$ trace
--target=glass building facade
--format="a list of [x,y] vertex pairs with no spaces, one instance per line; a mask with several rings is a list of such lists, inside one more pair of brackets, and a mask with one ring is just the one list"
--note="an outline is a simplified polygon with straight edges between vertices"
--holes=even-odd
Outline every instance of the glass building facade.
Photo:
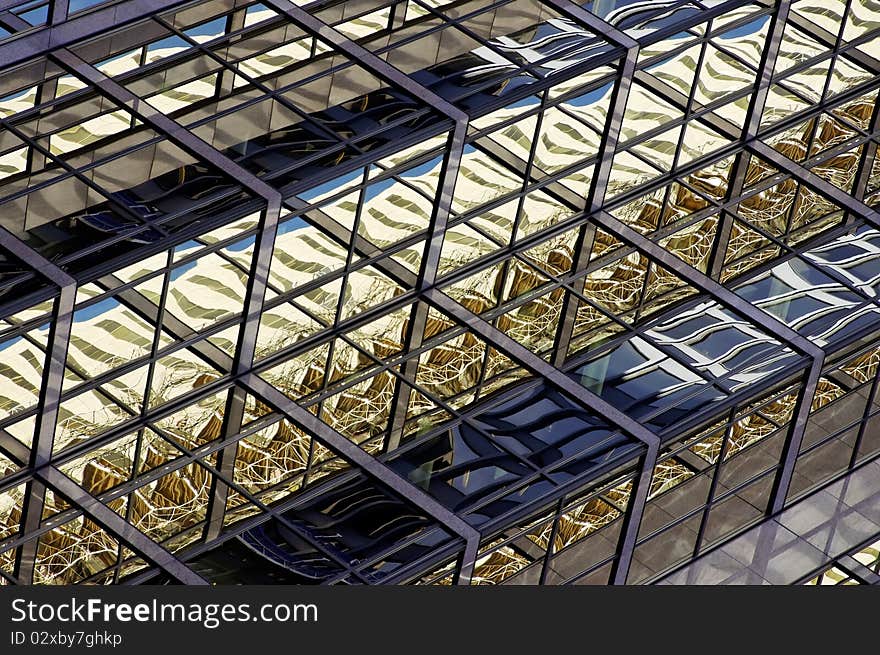
[[[374,584],[647,584],[657,580],[880,455],[880,215],[872,206],[880,201],[880,4],[871,0],[314,0],[113,0],[0,0],[0,584],[231,583]],[[831,561],[826,572],[804,571],[815,584],[843,578]],[[858,557],[877,559],[874,541]]]

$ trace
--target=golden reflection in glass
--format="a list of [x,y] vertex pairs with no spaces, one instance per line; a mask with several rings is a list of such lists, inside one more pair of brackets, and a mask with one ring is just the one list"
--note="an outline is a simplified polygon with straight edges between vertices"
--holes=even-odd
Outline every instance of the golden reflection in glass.
[[76,583],[116,564],[118,560],[119,545],[117,541],[90,520],[80,517],[48,532],[40,537],[34,564],[34,584],[51,585]]
[[880,367],[880,347],[864,353],[853,359],[841,367],[843,371],[851,376],[860,383],[866,383],[872,381],[875,377]]

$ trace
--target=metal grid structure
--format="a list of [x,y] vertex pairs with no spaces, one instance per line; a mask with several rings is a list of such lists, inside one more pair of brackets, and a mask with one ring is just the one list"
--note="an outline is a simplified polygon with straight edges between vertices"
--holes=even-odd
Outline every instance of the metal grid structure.
[[878,123],[880,12],[870,0],[587,2],[561,0],[165,1],[0,1],[0,377],[0,584],[282,582],[339,583],[646,583],[675,568],[880,452],[876,284],[880,277]]

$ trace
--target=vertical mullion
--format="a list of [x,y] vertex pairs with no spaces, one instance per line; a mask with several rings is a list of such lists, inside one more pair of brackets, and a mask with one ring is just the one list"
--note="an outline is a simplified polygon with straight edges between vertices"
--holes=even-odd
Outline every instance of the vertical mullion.
[[701,44],[701,49],[695,67],[695,71],[693,83],[689,93],[684,111],[682,128],[678,138],[678,142],[670,172],[673,175],[677,166],[684,143],[684,138],[690,123],[695,120],[691,116],[695,102],[695,97],[697,88],[700,82],[699,76],[703,65],[708,47],[709,38],[707,29],[707,34],[702,37]]
[[823,359],[815,359],[809,370],[804,376],[804,383],[801,388],[786,440],[783,447],[781,466],[774,480],[774,484],[771,493],[771,501],[767,511],[769,515],[777,514],[786,506],[787,497],[800,451],[812,407],[812,403],[821,373]]
[[[747,142],[756,138],[766,104],[790,9],[791,0],[780,0],[772,17],[756,80],[755,91],[751,98],[741,136],[742,142]],[[708,267],[709,276],[716,280],[720,278],[731,235],[734,219],[728,212],[721,212]],[[745,151],[741,151],[732,165],[725,202],[738,198],[742,193],[751,158]]]
[[708,491],[705,506],[697,532],[697,537],[694,548],[693,556],[698,557],[702,550],[702,541],[704,536],[709,514],[711,510],[724,458],[736,420],[736,408],[732,408],[728,415],[728,419],[718,454],[718,460],[711,466],[714,470]]
[[617,555],[614,561],[610,575],[611,583],[615,585],[625,585],[627,580],[651,485],[654,470],[658,462],[659,450],[659,442],[655,442],[648,445],[646,453],[641,459],[641,471],[638,478],[634,480],[633,487],[623,522]]
[[[429,233],[416,281],[416,287],[420,290],[435,285],[439,270],[440,258],[451,213],[456,185],[464,154],[467,130],[467,120],[457,122],[449,137],[447,150],[442,160],[436,200],[428,229]],[[396,381],[392,399],[391,415],[389,421],[390,429],[386,440],[385,451],[393,450],[399,446],[404,430],[409,402],[409,391],[404,388],[404,380],[408,382],[414,381],[417,374],[420,357],[407,359],[401,370],[402,377]],[[419,300],[414,304],[403,346],[407,353],[422,347],[425,338],[429,309],[428,303]]]
[[544,557],[544,562],[541,570],[538,585],[546,585],[546,580],[551,560],[555,550],[554,545],[564,507],[565,507],[564,498],[560,498],[556,506],[555,516],[549,537],[547,546]]
[[862,421],[857,434],[849,464],[850,469],[854,468],[858,460],[858,455],[867,427],[868,421],[872,411],[872,407],[875,403],[875,399],[880,389],[880,367],[873,377],[872,381],[867,386],[869,387],[868,400],[865,411],[863,412]]
[[[593,179],[587,194],[586,205],[587,212],[592,213],[601,208],[604,203],[614,157],[635,71],[639,50],[637,46],[627,50],[625,57],[621,61],[616,84],[613,90],[606,122],[600,142],[598,160],[595,166]],[[572,293],[566,292],[560,314],[560,319],[554,342],[553,365],[559,367],[565,361],[574,329],[579,301]],[[595,240],[596,226],[590,222],[583,226],[576,245],[576,254],[571,269],[574,273],[585,268],[590,259]]]
[[[255,241],[243,308],[243,314],[232,369],[232,375],[239,375],[251,370],[255,361],[257,341],[280,217],[281,201],[279,197],[267,198],[267,204],[262,213]],[[222,528],[229,488],[227,481],[234,477],[235,463],[239,442],[233,439],[241,430],[245,411],[246,391],[235,385],[229,393],[224,411],[224,420],[220,439],[232,443],[218,452],[217,468],[221,475],[213,475],[206,525],[206,538],[212,539],[218,536]]]
[[[219,99],[233,90],[236,73],[229,67],[224,67],[218,74],[215,83],[215,99]],[[246,15],[246,8],[231,12],[227,17],[227,21],[225,27],[227,35],[242,29],[244,26]]]
[[[865,143],[851,191],[852,195],[859,201],[864,201],[868,191],[867,186],[870,181],[873,171],[878,148],[877,142],[872,139]],[[874,108],[869,123],[867,131],[869,135],[875,135],[880,129],[880,92],[874,102]],[[850,225],[855,224],[856,216],[851,212],[846,212],[845,224]]]
[[[34,472],[48,465],[52,454],[65,371],[68,345],[72,328],[73,312],[76,295],[76,281],[59,271],[63,277],[59,281],[63,285],[55,302],[48,336],[46,362],[41,385],[37,416],[37,423],[33,440],[29,465]],[[43,481],[31,479],[27,501],[23,506],[22,529],[25,534],[39,527],[42,518],[46,489]],[[21,546],[15,565],[15,575],[27,583],[32,582],[38,540],[32,540]]]
[[50,4],[49,19],[49,24],[54,26],[66,20],[69,12],[69,0],[51,0]]

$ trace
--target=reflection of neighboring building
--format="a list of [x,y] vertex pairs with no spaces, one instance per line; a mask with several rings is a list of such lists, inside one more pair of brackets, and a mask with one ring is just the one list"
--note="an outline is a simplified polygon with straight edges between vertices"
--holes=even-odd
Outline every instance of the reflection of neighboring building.
[[[209,580],[258,582],[271,573],[296,582],[451,582],[470,567],[478,583],[652,582],[762,519],[777,502],[789,503],[878,453],[870,401],[846,425],[832,426],[842,407],[870,394],[877,373],[877,230],[855,208],[876,192],[876,41],[871,3],[794,2],[787,22],[775,32],[771,9],[744,1],[715,16],[719,2],[592,2],[583,6],[641,44],[628,97],[617,97],[622,52],[611,26],[604,32],[551,3],[519,0],[509,3],[397,2],[307,9],[408,77],[404,86],[371,60],[313,38],[270,2],[227,10],[195,2],[167,25],[147,18],[109,38],[100,30],[79,51],[85,62],[210,144],[218,158],[206,162],[79,75],[50,71],[29,83],[22,66],[0,91],[0,114],[11,145],[0,143],[0,224],[79,281],[49,464]],[[8,306],[0,339],[0,499],[0,574],[5,582],[74,583],[148,579],[159,570],[50,487],[37,509],[62,521],[32,538],[21,531],[29,480],[15,454],[46,438],[39,429],[53,297],[36,273],[0,297]],[[303,415],[286,414],[278,398],[291,399],[335,434],[354,442],[480,533],[477,560],[460,562],[462,538],[404,493],[392,491],[334,449]],[[627,226],[690,266],[687,274],[620,240],[583,210],[594,193],[607,222]],[[255,178],[287,197],[270,253],[261,253],[263,200],[252,189]],[[452,194],[446,172],[451,108],[470,117]],[[821,377],[806,398],[808,362],[783,325],[825,353]],[[692,282],[705,274],[757,308],[747,315]],[[648,493],[633,493],[649,440],[662,442]],[[251,295],[265,281],[265,300],[255,324],[243,323]],[[240,343],[252,338],[255,359],[237,370]],[[263,398],[247,378],[256,375],[283,396]],[[793,475],[783,475],[783,452],[798,441]],[[739,142],[749,123],[766,151]],[[753,107],[757,84],[772,71],[766,97]],[[626,538],[626,517],[639,515],[643,529]],[[603,160],[609,176],[603,195],[594,187]],[[780,53],[765,63],[766,44],[778,36]],[[433,292],[452,298],[454,311],[431,302]],[[560,391],[556,373],[581,385]],[[431,239],[438,211],[447,228]]]

